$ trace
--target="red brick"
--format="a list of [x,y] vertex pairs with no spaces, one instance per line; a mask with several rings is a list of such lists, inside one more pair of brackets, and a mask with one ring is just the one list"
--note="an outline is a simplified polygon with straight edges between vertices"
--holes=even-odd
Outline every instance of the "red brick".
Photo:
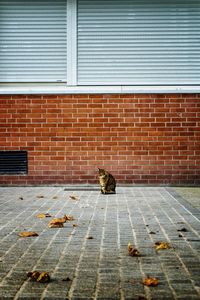
[[200,173],[200,150],[200,115],[199,94],[188,95],[172,94],[103,94],[82,95],[22,95],[0,96],[1,117],[2,121],[0,144],[2,150],[29,150],[29,176],[6,176],[0,178],[0,183],[14,184],[67,183],[97,183],[97,166],[104,166],[116,174],[117,180],[122,183],[141,183],[154,184],[198,182],[198,177]]

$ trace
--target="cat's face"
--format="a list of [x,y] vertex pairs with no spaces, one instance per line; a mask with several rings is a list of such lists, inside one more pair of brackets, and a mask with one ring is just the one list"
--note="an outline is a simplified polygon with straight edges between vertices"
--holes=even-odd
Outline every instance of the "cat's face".
[[105,175],[105,170],[103,169],[98,168],[99,176],[101,176]]

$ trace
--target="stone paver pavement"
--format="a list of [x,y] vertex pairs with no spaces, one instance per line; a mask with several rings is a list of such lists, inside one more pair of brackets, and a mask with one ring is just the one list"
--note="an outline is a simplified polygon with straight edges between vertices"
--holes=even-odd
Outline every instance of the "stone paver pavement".
[[[170,194],[170,190],[163,187],[117,187],[117,195],[101,195],[98,189],[87,190],[75,189],[74,191],[60,187],[5,187],[0,189],[0,299],[24,299],[39,299],[43,300],[76,299],[130,299],[166,300],[175,299],[200,299],[200,211],[195,209],[175,198],[174,193]],[[51,218],[40,219],[35,216],[40,213],[48,213],[56,217],[61,217],[65,214],[74,216],[75,220],[65,223],[63,228],[48,228],[48,223]],[[27,272],[34,270],[49,272],[52,279],[50,283],[42,283],[34,282],[27,278]],[[147,275],[158,278],[159,284],[154,287],[148,287],[141,284]],[[138,249],[141,255],[140,257],[131,257],[127,255],[127,247],[128,241]],[[171,243],[171,249],[155,251],[154,243],[160,241]],[[19,231],[37,231],[40,236],[36,237],[23,238],[18,236]],[[68,197],[73,194],[79,197],[79,201],[73,200]]]
[[[190,205],[200,210],[200,187],[175,187],[169,191],[173,192],[173,191],[175,192],[188,202],[190,203]],[[177,198],[177,195],[176,196]]]

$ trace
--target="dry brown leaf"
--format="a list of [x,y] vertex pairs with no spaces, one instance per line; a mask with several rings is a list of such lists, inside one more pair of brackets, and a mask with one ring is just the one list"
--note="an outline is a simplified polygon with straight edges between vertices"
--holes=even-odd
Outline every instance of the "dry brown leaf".
[[160,250],[167,249],[171,248],[171,245],[169,243],[165,242],[156,242],[155,245],[156,250]]
[[39,195],[35,197],[39,198],[44,198],[44,196],[42,195]]
[[132,247],[130,243],[130,240],[128,243],[128,253],[130,253],[132,251]]
[[62,279],[62,281],[68,281],[66,282],[72,281],[72,278],[71,280],[68,276],[67,278]]
[[130,243],[129,241],[128,243],[128,255],[133,257],[137,257],[141,255],[140,254],[139,252],[135,247],[134,249]]
[[33,271],[34,272],[29,272],[28,271],[27,276],[35,281],[42,283],[45,283],[50,282],[50,276],[47,272],[43,272]]
[[48,213],[43,214],[45,213],[40,213],[42,214],[38,214],[37,217],[38,218],[47,218],[52,216]]
[[187,229],[183,227],[183,228],[176,230],[179,232],[188,232],[188,230]]
[[48,225],[49,228],[56,228],[63,227],[63,223],[65,223],[67,221],[73,221],[74,219],[74,217],[69,215],[64,215],[64,217],[62,218],[55,218],[50,221]]
[[78,225],[76,224],[71,225],[74,227],[78,227]]
[[61,228],[65,226],[63,224],[64,222],[54,219],[50,221],[48,225],[49,228]]
[[73,221],[74,219],[74,217],[69,215],[65,215],[66,221]]
[[80,199],[78,196],[74,195],[69,195],[69,198],[72,200],[79,201]]
[[140,254],[139,251],[135,248],[128,254],[133,257],[137,257],[141,255]]
[[63,228],[64,227],[63,223],[56,223],[54,224],[49,224],[48,227],[51,228]]
[[156,277],[152,278],[149,276],[147,276],[145,280],[143,282],[144,285],[149,286],[157,286],[158,284],[158,278]]
[[39,235],[35,232],[33,231],[23,231],[25,232],[20,232],[18,235],[21,237],[34,237]]

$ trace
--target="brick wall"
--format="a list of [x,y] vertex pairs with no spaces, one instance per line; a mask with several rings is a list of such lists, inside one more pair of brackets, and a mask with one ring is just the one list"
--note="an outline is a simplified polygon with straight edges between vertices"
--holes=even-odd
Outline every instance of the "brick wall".
[[97,183],[97,167],[104,167],[113,173],[119,183],[152,184],[200,184],[200,94],[150,94],[91,94],[81,95],[0,95],[0,150],[28,150],[28,167],[29,171],[27,176],[8,176],[0,175],[0,184],[51,184],[82,183]]

